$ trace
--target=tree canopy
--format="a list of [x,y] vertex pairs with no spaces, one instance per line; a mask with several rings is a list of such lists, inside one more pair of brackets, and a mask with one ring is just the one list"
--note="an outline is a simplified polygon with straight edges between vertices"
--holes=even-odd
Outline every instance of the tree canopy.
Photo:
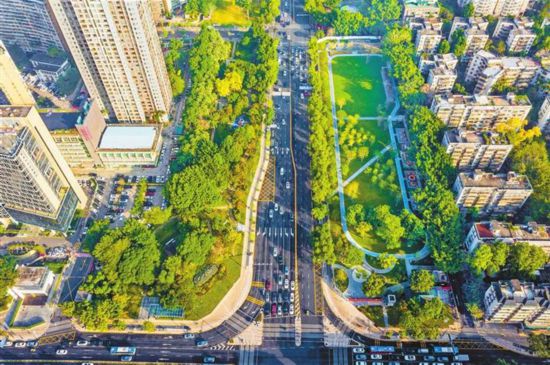
[[410,280],[410,285],[412,290],[416,292],[421,293],[427,292],[432,289],[435,284],[434,277],[432,273],[426,270],[416,270],[412,272]]
[[414,298],[406,302],[402,302],[401,315],[399,322],[399,326],[402,330],[404,335],[420,340],[429,339],[435,339],[439,336],[440,330],[448,327],[453,323],[453,319],[450,307],[438,298],[423,300],[418,298]]

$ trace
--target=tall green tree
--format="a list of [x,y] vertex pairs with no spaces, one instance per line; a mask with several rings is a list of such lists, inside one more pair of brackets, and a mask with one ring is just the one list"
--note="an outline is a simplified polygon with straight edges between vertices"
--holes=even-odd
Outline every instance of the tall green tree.
[[453,322],[452,314],[450,307],[438,298],[423,301],[422,299],[414,298],[407,302],[402,309],[402,313],[399,322],[399,326],[402,330],[403,334],[419,340],[430,339],[436,339],[439,335],[441,330],[450,326]]
[[530,244],[526,242],[518,242],[511,246],[508,262],[509,267],[512,272],[521,277],[528,278],[533,275],[534,271],[542,267],[550,259],[541,247]]
[[379,297],[383,294],[386,281],[385,277],[376,273],[372,273],[364,283],[363,286],[364,292],[367,297]]
[[416,292],[421,293],[427,292],[432,289],[435,284],[434,277],[432,273],[426,270],[414,270],[411,276],[410,285],[412,290]]
[[15,269],[15,265],[16,263],[14,259],[8,256],[0,256],[0,310],[5,309],[9,301],[9,297],[7,295],[7,290],[14,284],[17,277],[17,272]]
[[385,243],[388,249],[392,249],[399,248],[401,243],[401,239],[404,235],[405,231],[401,224],[401,220],[399,216],[392,214],[388,205],[382,205],[375,207],[372,221],[375,228],[375,232]]
[[451,40],[452,49],[453,53],[458,57],[460,57],[464,55],[466,51],[466,42],[467,42],[465,34],[463,29],[459,28],[452,33]]

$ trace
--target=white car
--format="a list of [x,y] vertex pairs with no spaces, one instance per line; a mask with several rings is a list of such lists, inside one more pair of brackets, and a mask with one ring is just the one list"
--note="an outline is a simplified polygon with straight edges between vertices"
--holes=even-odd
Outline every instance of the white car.
[[274,205],[274,211],[278,211],[279,206],[278,205],[276,202]]
[[286,184],[286,189],[290,189],[290,182],[287,181]]
[[15,347],[18,348],[24,348],[26,347],[26,343],[24,342],[15,342]]
[[289,281],[286,277],[284,280],[284,289],[288,289],[289,287]]
[[372,360],[380,360],[382,359],[382,355],[378,354],[371,354],[370,357]]
[[286,125],[286,123],[285,119],[283,119],[281,120],[282,124],[282,125]]
[[280,175],[284,175],[285,170],[283,169],[285,168],[281,168],[280,171]]
[[292,317],[294,314],[294,307],[295,306],[291,305],[289,307],[289,313]]
[[353,353],[365,353],[365,348],[363,347],[354,347],[352,350]]
[[69,352],[65,349],[59,349],[56,351],[56,355],[65,355]]
[[290,298],[289,298],[291,303],[293,303],[295,300],[295,296],[294,292],[291,292],[290,294]]
[[79,340],[78,342],[77,340],[76,346],[83,347],[83,346],[87,346],[89,343],[88,341],[84,340]]
[[416,357],[413,355],[406,355],[405,354],[404,359],[408,361],[412,361],[416,360]]
[[269,218],[273,218],[273,211],[271,208],[269,211]]
[[295,284],[294,280],[290,282],[290,288],[293,292],[295,289]]

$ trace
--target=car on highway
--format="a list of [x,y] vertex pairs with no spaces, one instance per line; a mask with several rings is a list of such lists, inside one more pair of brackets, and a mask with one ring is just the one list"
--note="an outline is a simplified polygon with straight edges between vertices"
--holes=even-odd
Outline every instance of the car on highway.
[[[278,285],[283,285],[283,274],[279,274],[278,279]],[[284,287],[287,288],[287,287],[288,286]],[[287,280],[289,279],[284,279]]]
[[284,302],[282,307],[283,313],[287,314],[289,311],[289,307],[290,307],[288,302]]
[[365,360],[367,359],[367,355],[363,354],[355,354],[355,359],[358,360]]
[[270,305],[267,301],[264,305],[263,311],[264,315],[268,315],[270,312]]
[[208,346],[208,341],[204,339],[197,339],[195,343],[197,347],[204,347]]
[[17,348],[22,348],[26,347],[26,343],[24,342],[15,342],[15,345],[13,345]]
[[290,189],[290,182],[287,181],[286,184],[286,189]]
[[352,350],[353,353],[365,353],[365,348],[363,347],[354,347]]
[[289,312],[289,314],[293,316],[294,314],[294,305],[290,305]]
[[[355,361],[355,363],[353,364],[358,365],[366,365],[368,364],[364,361]],[[378,363],[379,365],[383,365],[382,363]],[[373,365],[376,365],[376,363],[373,363]]]
[[88,341],[84,340],[79,340],[78,342],[77,340],[76,346],[83,347],[83,346],[87,346],[89,343]]
[[287,289],[289,288],[289,281],[286,277],[284,280],[284,288]]
[[290,283],[290,286],[291,290],[295,290],[295,283],[293,279]]
[[274,211],[278,211],[279,206],[276,202],[274,205]]
[[274,302],[271,306],[271,313],[272,315],[276,315],[277,313],[277,304],[275,303]]
[[184,339],[193,339],[195,338],[195,334],[191,333],[185,333],[183,336]]
[[284,290],[283,293],[283,300],[285,301],[289,301],[289,296],[290,298],[289,292],[288,290]]
[[286,265],[284,265],[284,273],[285,275],[289,275],[289,267]]
[[427,361],[435,361],[435,357],[430,355],[428,356],[424,356],[424,360]]
[[280,305],[278,305],[277,311],[277,315],[281,316],[282,314],[282,306]]
[[36,347],[38,346],[38,342],[36,341],[27,341],[26,345],[28,346],[26,347]]
[[129,355],[124,355],[126,356],[123,356],[120,358],[122,362],[128,362],[132,361],[133,357]]
[[285,170],[283,170],[285,169],[281,167],[280,170],[280,174],[281,176],[284,175]]
[[283,297],[282,292],[283,291],[279,290],[278,295],[278,302],[281,303],[283,302]]
[[295,300],[295,296],[294,292],[291,292],[290,294],[290,298],[289,298],[291,303],[293,303]]
[[266,279],[265,282],[265,289],[267,290],[271,290],[272,286],[271,281],[268,279]]
[[370,357],[372,360],[380,360],[382,359],[382,355],[380,354],[371,354]]
[[273,256],[276,257],[277,257],[278,253],[278,249],[279,248],[275,247],[273,249]]
[[216,359],[214,356],[204,356],[203,358],[203,362],[204,364],[215,363]]
[[413,355],[405,355],[404,358],[406,361],[415,361],[416,359],[417,358]]
[[56,355],[65,355],[69,352],[65,349],[57,349],[56,351]]
[[271,208],[269,211],[269,218],[273,218],[273,211]]
[[271,292],[271,301],[272,303],[276,303],[277,301],[277,292]]

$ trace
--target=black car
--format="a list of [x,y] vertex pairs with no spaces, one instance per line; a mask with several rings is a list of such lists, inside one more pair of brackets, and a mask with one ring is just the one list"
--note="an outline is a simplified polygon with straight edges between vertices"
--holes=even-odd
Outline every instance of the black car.
[[283,313],[287,314],[289,311],[289,304],[288,302],[284,302],[282,306]]
[[281,303],[283,302],[283,296],[281,291],[279,291],[278,294],[278,302]]
[[270,310],[271,306],[267,301],[264,305],[263,310],[264,314],[267,315],[269,314],[271,309]]
[[288,302],[290,297],[290,294],[288,290],[284,290],[283,293],[283,301]]
[[277,301],[277,293],[275,292],[271,292],[271,302],[276,303]]

